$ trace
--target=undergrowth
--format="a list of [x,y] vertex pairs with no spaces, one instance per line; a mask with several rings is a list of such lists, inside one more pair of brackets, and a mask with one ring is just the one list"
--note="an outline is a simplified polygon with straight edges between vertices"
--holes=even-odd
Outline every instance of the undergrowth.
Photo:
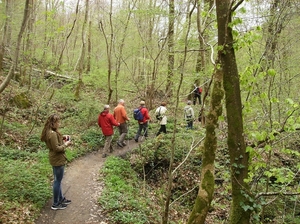
[[131,167],[129,162],[119,158],[111,156],[112,157],[108,157],[103,168],[100,172],[103,176],[103,179],[106,186],[103,191],[99,199],[99,202],[103,208],[107,213],[111,221],[115,223],[126,224],[134,223],[136,224],[155,223],[159,223],[159,216],[156,210],[151,209],[151,202],[150,200],[151,196],[140,188],[142,184]]
[[[105,187],[99,201],[109,218],[116,223],[124,224],[129,223],[161,223],[161,218],[164,210],[166,193],[167,174],[172,147],[171,134],[162,134],[155,138],[149,138],[131,152],[129,156],[123,159],[114,157],[110,157],[105,161],[105,165],[101,171],[102,179],[105,183]],[[177,171],[174,175],[174,183],[172,193],[172,201],[170,209],[170,223],[180,223],[179,220],[185,220],[188,213],[197,193],[197,184],[198,176],[197,176],[201,163],[201,154],[198,150],[194,149],[191,155],[186,161],[183,166],[178,167]],[[191,147],[196,146],[200,143],[191,141],[197,134],[201,134],[200,130],[186,134],[179,134],[180,138],[176,139],[175,156],[175,164],[174,168],[180,164],[189,153]],[[191,193],[181,197],[182,193],[190,189]],[[156,211],[155,215],[152,211]]]

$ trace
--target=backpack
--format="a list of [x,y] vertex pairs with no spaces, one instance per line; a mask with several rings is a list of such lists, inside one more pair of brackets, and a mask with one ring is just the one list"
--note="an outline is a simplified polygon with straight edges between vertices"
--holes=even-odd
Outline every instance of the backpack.
[[186,121],[191,121],[192,119],[192,117],[191,108],[186,108],[185,111],[185,117]]
[[161,106],[157,114],[156,115],[156,119],[160,121],[161,119],[162,121],[162,116],[160,112],[161,108]]
[[141,121],[145,118],[144,117],[141,111],[141,108],[136,108],[135,110],[134,108],[133,115],[134,119],[140,121]]

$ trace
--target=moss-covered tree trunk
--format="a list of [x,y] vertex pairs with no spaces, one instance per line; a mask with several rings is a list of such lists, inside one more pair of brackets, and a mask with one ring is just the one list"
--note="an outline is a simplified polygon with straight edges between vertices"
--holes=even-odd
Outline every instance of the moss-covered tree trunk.
[[223,82],[225,93],[228,128],[228,147],[230,156],[231,172],[232,194],[232,200],[230,214],[230,224],[248,224],[250,221],[250,209],[245,209],[250,207],[248,186],[244,181],[248,176],[248,155],[246,151],[246,147],[244,137],[243,123],[239,76],[237,67],[234,46],[233,48],[234,41],[232,33],[232,29],[230,25],[233,11],[237,6],[232,6],[232,0],[216,1],[217,18],[218,26],[218,43],[219,47],[222,46],[221,50],[218,52],[222,68],[224,73]]
[[205,219],[213,197],[214,189],[214,175],[215,169],[214,165],[215,157],[215,152],[217,148],[217,135],[216,131],[218,124],[218,118],[222,112],[222,101],[224,93],[222,86],[223,71],[220,69],[216,69],[213,79],[214,81],[213,87],[211,95],[210,110],[206,118],[206,135],[204,143],[203,151],[202,166],[201,170],[200,183],[198,194],[192,212],[189,217],[188,224],[200,224],[205,223]]

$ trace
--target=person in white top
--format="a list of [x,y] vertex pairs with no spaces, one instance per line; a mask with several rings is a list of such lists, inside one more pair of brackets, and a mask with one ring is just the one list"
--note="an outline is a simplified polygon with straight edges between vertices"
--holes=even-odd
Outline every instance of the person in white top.
[[160,128],[157,134],[155,135],[157,136],[161,134],[161,133],[165,133],[166,135],[167,131],[166,130],[167,118],[166,114],[167,110],[166,106],[166,102],[162,102],[160,106],[156,109],[155,114],[156,117],[159,122],[160,126]]
[[193,122],[195,118],[194,113],[194,111],[192,107],[191,106],[191,101],[189,101],[191,100],[187,101],[187,105],[184,108],[184,118],[187,123],[187,129],[193,129]]

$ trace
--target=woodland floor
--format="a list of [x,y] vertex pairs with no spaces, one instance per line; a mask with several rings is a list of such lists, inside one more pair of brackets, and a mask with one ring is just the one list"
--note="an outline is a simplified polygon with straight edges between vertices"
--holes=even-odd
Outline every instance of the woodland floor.
[[[101,207],[97,202],[97,200],[101,194],[103,187],[103,183],[99,179],[99,171],[103,165],[105,160],[102,156],[103,148],[99,150],[88,154],[82,157],[77,159],[66,166],[62,184],[62,189],[66,198],[67,198],[73,201],[66,209],[57,211],[51,210],[52,200],[51,198],[42,210],[40,217],[36,220],[35,224],[48,224],[52,223],[65,224],[86,224],[91,223],[108,224],[108,223]],[[127,146],[121,148],[115,144],[113,146],[114,150],[112,154],[118,156],[124,155],[139,144],[132,140],[127,142]]]

